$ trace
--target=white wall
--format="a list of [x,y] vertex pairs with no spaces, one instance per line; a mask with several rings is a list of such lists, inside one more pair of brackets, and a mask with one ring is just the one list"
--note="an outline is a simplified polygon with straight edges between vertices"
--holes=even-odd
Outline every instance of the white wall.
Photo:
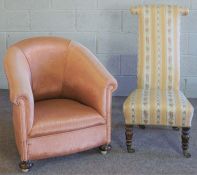
[[197,97],[197,27],[197,0],[0,0],[0,56],[1,60],[0,69],[0,88],[7,88],[5,76],[2,66],[2,61],[6,48],[13,43],[17,41],[28,37],[46,35],[51,35],[60,36],[78,41],[88,47],[91,51],[97,55],[99,59],[117,79],[119,83],[119,88],[116,92],[116,95],[128,95],[129,92],[136,87],[136,73],[137,51],[137,16],[130,16],[129,9],[131,5],[157,3],[165,4],[166,3],[176,4],[189,7],[191,11],[189,16],[185,17],[182,17],[181,36],[181,84],[182,90],[186,82],[186,95],[189,97]]

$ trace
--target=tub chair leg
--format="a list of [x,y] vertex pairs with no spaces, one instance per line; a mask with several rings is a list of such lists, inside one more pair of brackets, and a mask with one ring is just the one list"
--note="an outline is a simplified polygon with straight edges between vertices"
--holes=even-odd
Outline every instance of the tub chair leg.
[[22,172],[26,173],[29,172],[29,171],[33,165],[34,164],[29,161],[21,161],[19,164],[19,168],[20,168]]
[[103,145],[99,147],[99,150],[102,155],[106,155],[112,148],[113,147],[109,144],[105,144],[107,145]]

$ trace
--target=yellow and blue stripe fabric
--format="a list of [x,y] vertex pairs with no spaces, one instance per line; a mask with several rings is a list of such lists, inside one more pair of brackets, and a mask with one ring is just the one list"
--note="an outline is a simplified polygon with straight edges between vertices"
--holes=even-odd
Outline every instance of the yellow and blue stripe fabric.
[[180,15],[188,15],[188,9],[170,5],[146,5],[131,8],[131,14],[138,14],[138,24],[139,28],[138,41],[138,58],[137,89],[131,93],[124,103],[123,110],[126,124],[131,124],[162,125],[167,126],[190,127],[194,109],[181,91],[180,93]]

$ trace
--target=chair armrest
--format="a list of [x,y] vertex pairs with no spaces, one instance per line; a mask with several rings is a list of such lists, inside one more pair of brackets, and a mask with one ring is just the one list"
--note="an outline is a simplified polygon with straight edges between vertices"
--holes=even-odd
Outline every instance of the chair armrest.
[[34,100],[30,82],[31,80],[31,75],[28,63],[25,56],[21,50],[17,47],[13,46],[12,47],[8,49],[7,53],[4,60],[4,66],[8,82],[10,93],[10,100],[13,104],[21,106],[20,105],[22,100],[24,104],[23,107],[24,107],[23,111],[25,111],[25,117],[27,130],[29,133],[30,128],[32,127],[34,115]]
[[98,111],[102,116],[107,116],[107,95],[108,91],[113,92],[117,87],[117,81],[113,77],[89,50],[83,46],[74,42],[70,42],[67,58],[67,63],[65,69],[63,88],[63,92],[65,96],[79,101],[84,104],[92,107]]

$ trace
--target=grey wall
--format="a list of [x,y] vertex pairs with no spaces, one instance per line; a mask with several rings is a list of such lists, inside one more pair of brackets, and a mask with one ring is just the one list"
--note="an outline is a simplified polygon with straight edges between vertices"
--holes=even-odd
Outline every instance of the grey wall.
[[137,51],[137,16],[130,16],[129,9],[131,5],[157,3],[166,4],[164,3],[176,4],[189,7],[191,11],[189,17],[182,17],[181,36],[181,88],[186,87],[185,92],[188,97],[197,97],[197,93],[196,89],[197,85],[197,0],[0,0],[0,56],[1,60],[0,69],[0,88],[7,88],[5,76],[2,66],[2,60],[6,49],[11,44],[17,41],[28,37],[44,35],[54,35],[72,39],[81,43],[88,47],[117,79],[120,86],[114,95],[128,95],[129,92],[136,87],[136,73]]

